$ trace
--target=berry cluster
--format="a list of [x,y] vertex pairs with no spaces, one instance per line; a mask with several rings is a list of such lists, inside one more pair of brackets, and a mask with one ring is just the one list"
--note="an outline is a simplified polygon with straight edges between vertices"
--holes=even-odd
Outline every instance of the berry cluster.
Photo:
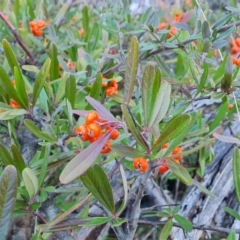
[[239,60],[238,56],[240,53],[240,38],[233,39],[233,37],[230,42],[231,46],[231,52],[233,55],[231,56],[232,58],[233,65],[234,64],[238,66],[240,65],[240,58]]
[[[174,26],[170,26],[168,36],[167,34],[167,39],[171,38],[172,36],[177,34],[178,32],[178,31]],[[183,20],[184,14],[185,13],[181,13],[181,12],[179,13],[175,13],[174,18],[174,20],[172,21],[176,22],[174,23],[181,22],[182,18]],[[156,30],[158,31],[168,28],[168,26],[166,22],[160,22]]]
[[[105,133],[109,131],[112,131],[109,139],[116,140],[120,134],[118,130],[116,129],[112,130],[112,127],[107,124],[107,121],[100,119],[98,113],[94,111],[88,114],[85,121],[85,125],[81,125],[76,128],[75,131],[76,135],[80,137],[82,141],[89,141],[92,143],[98,139]],[[105,154],[111,152],[111,142],[108,140],[100,153]]]
[[106,94],[107,96],[111,96],[117,94],[118,94],[118,85],[115,79],[114,79],[110,82],[109,83],[105,77],[103,77],[102,80],[102,86],[103,88],[107,88],[106,90]]
[[[169,170],[168,166],[167,161],[163,160],[160,165],[159,168],[159,173],[163,174],[164,173],[168,171]],[[172,155],[178,154],[182,152],[182,151],[181,147],[177,146],[172,150]],[[182,156],[178,156],[180,157],[176,157],[172,158],[172,160],[178,163],[179,165],[182,158]],[[163,149],[164,149],[168,148],[169,144],[167,143],[163,145],[162,148]]]
[[40,19],[41,20],[35,21],[31,21],[29,24],[31,29],[31,33],[32,32],[34,36],[42,36],[43,34],[43,30],[46,26],[47,25],[45,21]]

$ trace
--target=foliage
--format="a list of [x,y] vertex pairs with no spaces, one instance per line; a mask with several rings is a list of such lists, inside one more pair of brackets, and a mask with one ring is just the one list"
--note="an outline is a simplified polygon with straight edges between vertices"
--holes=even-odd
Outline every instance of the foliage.
[[[0,146],[0,195],[0,231],[6,239],[11,218],[16,219],[27,214],[37,217],[31,239],[50,239],[51,235],[62,230],[78,230],[79,226],[91,227],[109,223],[118,239],[131,239],[138,234],[139,225],[149,223],[139,218],[158,217],[161,226],[157,228],[159,239],[168,239],[174,225],[190,232],[195,228],[191,221],[181,215],[178,207],[169,206],[141,214],[141,204],[148,179],[156,183],[171,180],[180,181],[185,195],[189,186],[195,185],[205,194],[213,198],[218,197],[197,181],[197,177],[203,178],[206,166],[214,160],[213,146],[216,139],[236,144],[233,155],[232,165],[237,198],[240,202],[239,146],[240,140],[236,137],[226,137],[214,132],[225,122],[230,122],[238,111],[239,101],[235,99],[240,85],[238,80],[240,64],[238,57],[240,50],[240,38],[238,38],[239,10],[235,1],[231,1],[224,11],[219,11],[213,16],[195,0],[183,2],[179,9],[169,9],[164,5],[155,9],[151,7],[137,14],[131,12],[128,1],[101,1],[96,5],[88,6],[70,1],[48,1],[19,0],[15,1],[1,1],[0,6],[0,33],[2,37],[0,59],[0,85],[2,90],[0,94],[0,132],[2,139]],[[204,99],[216,101],[211,112],[214,117],[210,119],[202,108],[198,108],[194,105]],[[43,217],[44,207],[50,204],[59,214]],[[239,214],[229,207],[224,210],[239,220]],[[94,113],[96,117],[88,125],[90,113]],[[93,214],[90,208],[94,206],[101,210]],[[228,239],[235,239],[235,231],[229,234]],[[198,154],[191,165],[191,154]],[[115,193],[119,189],[123,189],[120,197]],[[133,165],[134,159],[142,159]]]

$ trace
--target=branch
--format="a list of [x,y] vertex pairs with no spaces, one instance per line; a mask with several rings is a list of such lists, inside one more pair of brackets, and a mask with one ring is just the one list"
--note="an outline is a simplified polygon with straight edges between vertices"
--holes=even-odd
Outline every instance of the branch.
[[[240,229],[232,229],[228,228],[218,227],[207,225],[202,225],[204,226],[198,225],[192,224],[193,229],[203,230],[207,230],[212,231],[223,233],[231,233],[229,232],[234,231],[238,234],[240,234]],[[153,221],[138,220],[138,224],[143,225],[150,225],[155,227],[158,226],[162,226],[166,224],[167,222],[167,221],[151,222]],[[173,221],[173,226],[175,227],[182,228],[178,223],[174,223]]]
[[7,20],[2,12],[0,12],[0,17],[2,20],[6,25],[12,33],[13,34],[15,38],[18,43],[29,57],[34,63],[35,61],[35,59],[31,52],[30,52],[28,48],[23,42],[20,37],[17,33],[16,28],[14,28],[8,20]]

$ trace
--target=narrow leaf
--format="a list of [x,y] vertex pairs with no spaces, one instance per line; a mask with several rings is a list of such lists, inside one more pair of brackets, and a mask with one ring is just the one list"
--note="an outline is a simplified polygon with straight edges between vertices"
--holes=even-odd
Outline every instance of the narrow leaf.
[[[150,62],[148,63],[147,63],[146,67],[145,67],[142,79],[142,84],[141,88],[142,92],[142,106],[143,114],[144,126],[148,126],[148,118],[150,110],[150,105],[152,93],[152,91],[155,87],[153,84],[154,83],[155,71],[155,64],[151,62]],[[154,88],[152,87],[154,86]]]
[[191,116],[189,114],[185,114],[176,117],[171,120],[163,131],[160,136],[157,140],[152,149],[153,150],[159,149],[163,144],[168,143],[168,142],[176,137],[190,124],[191,120]]
[[17,60],[13,51],[9,43],[6,39],[3,39],[2,44],[4,51],[6,57],[9,65],[11,69],[12,73],[14,73],[14,67],[18,67],[19,69],[19,66]]
[[177,163],[174,161],[170,159],[169,161],[168,159],[168,165],[171,170],[176,177],[185,184],[189,186],[192,185],[193,181],[193,180],[189,173],[182,165]]
[[50,70],[50,80],[52,81],[59,78],[59,62],[57,57],[58,55],[58,51],[56,46],[55,43],[52,42],[50,45],[49,51],[50,63],[51,61]]
[[0,159],[2,162],[4,166],[13,165],[15,164],[13,157],[11,155],[4,145],[0,143]]
[[138,65],[139,51],[139,45],[137,37],[133,36],[131,40],[130,46],[129,48],[127,60],[126,65],[125,81],[124,92],[124,102],[128,104],[130,102],[134,88]]
[[192,228],[192,223],[187,219],[178,214],[174,215],[174,218],[177,222],[185,231],[190,232],[192,231],[193,227]]
[[138,150],[134,148],[129,146],[125,146],[120,144],[115,144],[111,146],[112,150],[121,156],[126,157],[136,158],[137,157],[146,157],[144,153],[141,152],[143,151],[138,151]]
[[235,218],[240,221],[240,214],[234,210],[230,208],[223,206],[225,207],[222,207],[225,211]]
[[169,219],[162,229],[159,237],[159,240],[167,240],[170,235],[170,232],[171,234],[173,224],[172,219]]
[[24,122],[25,125],[31,133],[32,133],[37,137],[44,140],[51,142],[56,142],[56,139],[53,138],[49,135],[44,133],[31,121],[27,119],[25,119]]
[[219,134],[215,132],[214,131],[213,135],[215,138],[219,140],[224,142],[237,144],[240,145],[240,140],[237,138],[233,137],[229,137],[222,135]]
[[84,174],[94,163],[96,159],[100,153],[105,144],[109,138],[111,131],[109,131],[109,132],[105,134],[100,138],[94,142],[72,159],[66,166],[62,172],[59,179],[62,184],[66,184],[72,181],[78,177]]
[[206,63],[205,62],[203,68],[204,68],[203,72],[201,76],[200,83],[198,85],[197,91],[195,96],[197,96],[202,90],[205,86],[206,81],[208,76],[208,64]]
[[164,81],[161,85],[161,88],[160,88],[156,98],[154,107],[153,108],[151,116],[149,116],[149,127],[159,123],[165,116],[167,112],[169,105],[170,102],[171,86],[168,82]]
[[26,188],[29,195],[30,199],[35,196],[38,191],[38,181],[36,176],[34,172],[29,168],[25,168],[22,173],[23,180]]
[[137,129],[131,116],[129,113],[127,108],[125,104],[124,106],[123,103],[121,106],[123,114],[126,120],[126,123],[133,136],[137,142],[143,149],[147,149],[148,147],[146,142],[144,141],[142,136],[138,129]]
[[89,12],[88,6],[84,6],[84,8],[82,10],[83,19],[82,21],[84,32],[87,33],[89,32],[89,15],[88,10]]
[[238,201],[240,204],[240,151],[236,146],[234,149],[233,156],[233,160],[232,164],[234,181],[235,189]]
[[36,103],[38,98],[41,91],[44,86],[46,79],[48,75],[51,62],[52,61],[48,58],[44,63],[42,67],[37,75],[36,79],[34,83],[33,89],[32,100],[32,105],[34,106]]
[[26,166],[23,158],[19,150],[16,145],[12,144],[14,145],[11,145],[11,150],[13,155],[14,163],[15,163],[14,165],[20,174],[21,174],[24,169]]
[[236,233],[233,229],[229,234],[226,240],[236,240],[237,239],[236,234]]
[[210,196],[214,198],[217,196],[211,192],[205,187],[199,183],[199,182],[194,179],[193,180],[193,184],[198,187],[201,191]]
[[86,99],[93,107],[99,114],[102,118],[110,121],[117,121],[117,119],[104,107],[101,103],[94,99],[89,96],[87,96]]
[[110,184],[108,178],[102,168],[97,164],[96,164],[89,168],[85,174],[81,176],[81,179],[86,188],[93,194],[98,201],[108,209],[111,213],[115,213],[115,208],[112,189]]
[[77,89],[75,77],[72,75],[71,74],[67,80],[65,88],[65,95],[66,97],[70,103],[72,108],[73,108],[75,103],[76,91]]
[[15,167],[10,165],[6,167],[1,176],[0,181],[0,235],[2,239],[6,239],[8,232],[9,228],[11,225],[12,215],[13,213],[16,200],[18,182],[17,184],[17,173]]

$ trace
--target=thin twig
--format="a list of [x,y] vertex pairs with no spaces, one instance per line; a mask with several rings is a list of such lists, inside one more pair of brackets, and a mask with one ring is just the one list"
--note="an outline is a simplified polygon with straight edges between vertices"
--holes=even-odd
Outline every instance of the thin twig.
[[33,55],[29,50],[28,48],[23,42],[20,37],[17,33],[16,27],[15,29],[8,20],[7,20],[2,12],[0,12],[0,17],[2,20],[6,25],[12,33],[13,34],[15,38],[18,43],[29,57],[34,63],[35,61],[35,59]]
[[[200,226],[202,225],[196,225],[194,224],[192,225],[193,229],[203,230],[207,230],[216,232],[225,233],[231,233],[229,232],[234,231],[238,234],[240,233],[240,229],[234,229],[219,227],[207,225]],[[168,222],[166,221],[162,221],[154,222],[152,221],[138,220],[138,224],[141,225],[145,225],[158,226],[162,226],[166,224]],[[178,223],[174,223],[173,221],[173,226],[175,227],[182,228]]]

